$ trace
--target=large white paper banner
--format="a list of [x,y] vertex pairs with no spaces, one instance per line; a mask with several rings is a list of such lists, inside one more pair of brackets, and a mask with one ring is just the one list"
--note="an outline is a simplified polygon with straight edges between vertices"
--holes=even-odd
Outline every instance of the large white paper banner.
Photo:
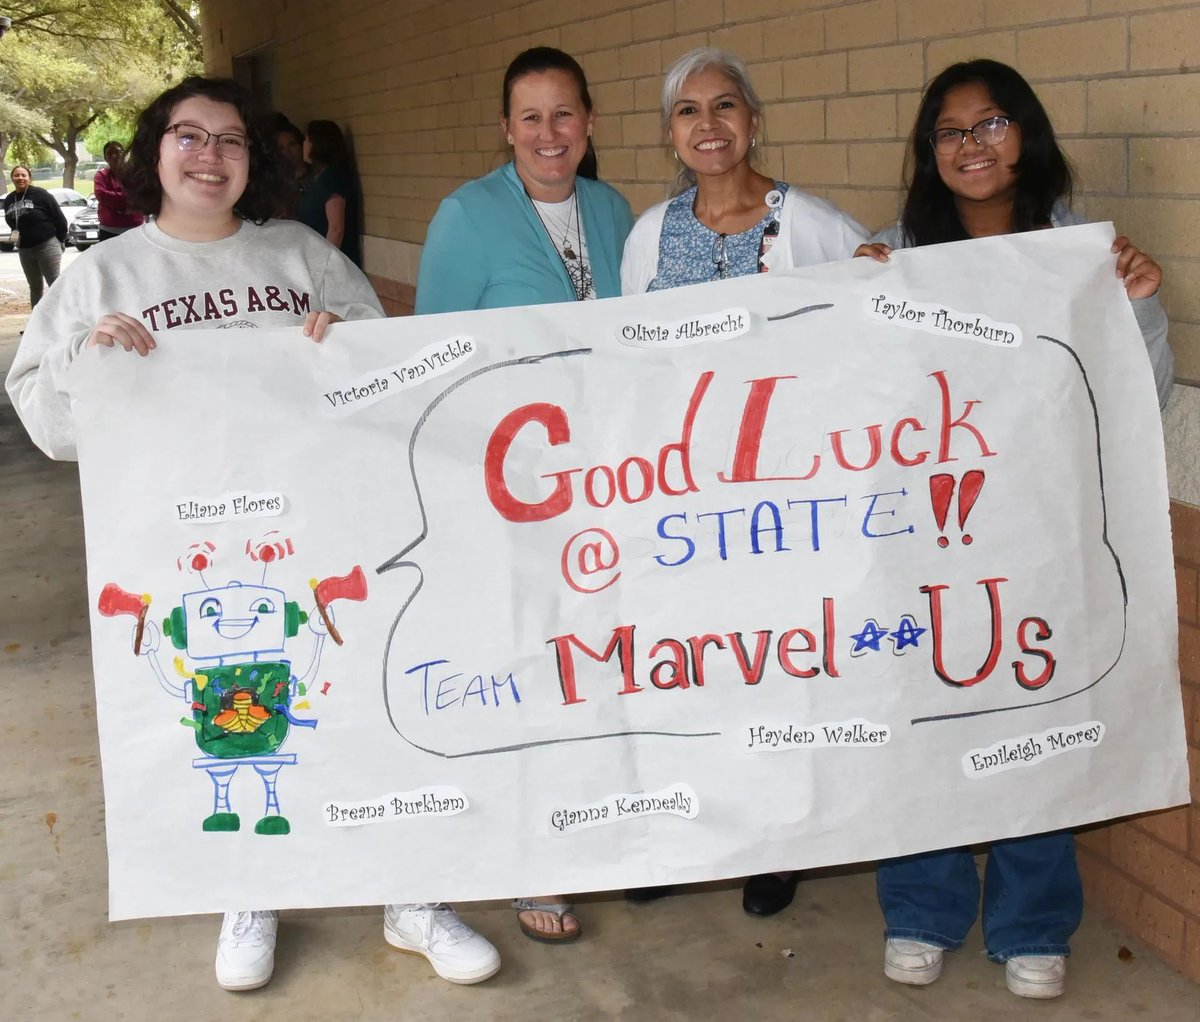
[[87,533],[98,714],[104,767],[113,918],[231,909],[489,898],[691,881],[867,859],[1075,825],[1187,801],[1187,772],[1176,659],[1176,617],[1159,414],[1144,346],[1112,265],[1110,226],[1092,226],[896,253],[888,267],[862,260],[621,300],[341,325],[318,347],[293,331],[171,332],[150,358],[88,351],[72,371]]

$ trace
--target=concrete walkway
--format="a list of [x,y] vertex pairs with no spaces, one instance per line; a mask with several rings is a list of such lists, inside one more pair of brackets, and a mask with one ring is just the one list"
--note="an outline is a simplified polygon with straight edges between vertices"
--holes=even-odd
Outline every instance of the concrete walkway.
[[[737,885],[711,884],[655,904],[634,907],[611,893],[581,899],[585,938],[575,946],[547,947],[521,937],[511,910],[493,903],[461,906],[465,918],[497,943],[506,963],[496,979],[475,988],[454,987],[437,979],[422,960],[393,952],[383,943],[380,909],[285,913],[274,981],[262,991],[234,996],[217,989],[213,976],[216,917],[169,918],[117,924],[107,923],[104,819],[87,626],[81,514],[75,466],[47,461],[31,446],[5,397],[0,397],[0,693],[0,1021],[141,1020],[497,1020],[782,1020],[878,1022],[882,1020],[1132,1020],[1194,1022],[1200,1015],[1200,989],[1102,919],[1089,915],[1074,942],[1066,995],[1054,1003],[1022,1001],[1005,990],[1003,969],[984,958],[977,929],[964,949],[949,958],[941,981],[921,990],[892,984],[882,976],[882,926],[869,867],[830,871],[804,882],[791,909],[772,919],[754,920],[742,913]],[[24,317],[0,317],[0,370],[7,371]]]

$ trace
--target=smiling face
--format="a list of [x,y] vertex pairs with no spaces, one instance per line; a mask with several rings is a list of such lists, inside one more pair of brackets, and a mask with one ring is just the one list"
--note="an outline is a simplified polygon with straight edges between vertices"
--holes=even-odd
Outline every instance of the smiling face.
[[24,192],[31,182],[31,177],[29,171],[23,167],[17,167],[12,172],[11,176],[14,188],[18,193]]
[[1008,116],[1008,112],[997,106],[984,83],[972,82],[957,86],[947,92],[934,128],[957,128],[968,132],[965,143],[955,152],[934,154],[939,175],[958,203],[1011,204],[1016,193],[1017,177],[1014,168],[1021,155],[1021,130],[1014,121],[1009,124],[1007,134],[1002,142],[991,145],[980,144],[967,130],[981,121],[994,116]]
[[577,169],[587,150],[587,143],[594,121],[593,115],[585,107],[576,81],[568,72],[556,69],[523,75],[513,82],[509,99],[509,114],[500,120],[508,142],[512,145],[516,171],[531,198],[548,202],[565,201],[573,191]]
[[[250,164],[248,152],[233,160],[219,151],[215,139],[210,139],[202,149],[186,152],[180,150],[175,133],[166,133],[160,141],[158,171],[162,192],[162,203],[158,219],[164,230],[183,223],[230,224],[237,221],[232,209],[247,187]],[[226,133],[246,135],[246,127],[236,108],[230,104],[217,102],[205,97],[194,96],[181,101],[173,110],[168,124],[184,124],[211,133]]]
[[183,595],[183,608],[186,622],[187,654],[194,659],[226,659],[264,653],[277,653],[283,650],[286,633],[285,594],[280,590],[258,585],[233,583],[227,586],[204,590]]
[[718,68],[709,67],[690,75],[684,82],[678,97],[672,105],[668,124],[670,141],[680,160],[698,176],[714,176],[727,173],[745,162],[757,127],[757,119],[734,81]]

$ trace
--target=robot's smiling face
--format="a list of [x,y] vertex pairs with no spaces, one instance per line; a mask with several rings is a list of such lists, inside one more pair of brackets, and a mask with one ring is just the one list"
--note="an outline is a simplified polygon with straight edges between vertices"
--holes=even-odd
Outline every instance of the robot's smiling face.
[[253,654],[276,653],[283,650],[285,637],[285,597],[282,591],[262,586],[234,582],[224,587],[190,593],[183,596],[183,607],[187,625],[187,653],[195,659],[228,658]]
[[236,606],[227,609],[219,597],[211,595],[201,600],[198,610],[202,625],[211,626],[221,638],[234,641],[244,639],[262,622],[268,622],[270,616],[276,613],[275,602],[267,595],[252,595],[247,608],[245,599],[237,599],[246,589],[242,586],[242,592],[236,593],[231,597]]

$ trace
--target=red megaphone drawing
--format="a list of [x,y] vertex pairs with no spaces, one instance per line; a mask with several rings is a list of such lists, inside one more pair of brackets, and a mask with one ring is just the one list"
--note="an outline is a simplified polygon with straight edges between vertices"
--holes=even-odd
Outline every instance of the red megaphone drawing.
[[344,599],[362,602],[367,596],[366,578],[361,566],[356,565],[346,576],[330,576],[319,582],[313,581],[312,586],[316,600],[316,606],[328,630],[330,637],[339,645],[343,645],[343,640],[328,613],[327,608],[334,600]]
[[150,595],[130,593],[114,583],[108,583],[103,588],[98,599],[98,609],[102,615],[111,617],[126,614],[137,616],[137,621],[133,645],[134,655],[139,655],[146,619],[151,601]]

